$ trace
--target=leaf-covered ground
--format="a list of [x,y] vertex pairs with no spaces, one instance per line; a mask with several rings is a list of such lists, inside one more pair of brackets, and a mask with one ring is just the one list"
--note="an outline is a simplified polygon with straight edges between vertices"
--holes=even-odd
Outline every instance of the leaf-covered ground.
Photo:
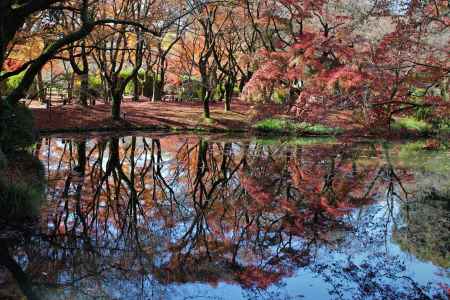
[[124,102],[122,105],[122,121],[113,121],[111,118],[111,106],[107,104],[98,104],[94,106],[84,107],[77,105],[71,105],[52,107],[51,110],[44,108],[32,108],[35,119],[37,129],[41,131],[77,131],[111,129],[137,129],[141,128],[156,129],[178,129],[219,130],[223,131],[230,130],[246,130],[249,126],[248,114],[251,106],[242,102],[235,102],[232,106],[232,112],[224,112],[223,103],[215,103],[211,105],[211,119],[206,121],[203,117],[203,109],[201,103],[131,102]]

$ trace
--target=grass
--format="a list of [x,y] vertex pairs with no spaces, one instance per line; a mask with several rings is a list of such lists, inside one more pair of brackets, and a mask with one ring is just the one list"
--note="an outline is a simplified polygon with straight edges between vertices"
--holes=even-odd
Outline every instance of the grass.
[[262,138],[258,138],[254,140],[254,142],[261,145],[265,145],[269,146],[274,145],[280,145],[280,144],[292,146],[302,146],[319,145],[323,145],[335,143],[336,139],[333,137],[313,137],[303,138],[289,137],[286,139],[282,139],[275,137],[264,137]]
[[433,129],[432,125],[424,121],[416,119],[417,118],[411,117],[400,117],[402,118],[397,118],[392,125],[392,128],[396,130],[404,130],[421,133],[423,134],[430,133],[434,130]]
[[296,122],[288,119],[280,118],[270,118],[257,122],[253,127],[254,129],[261,132],[270,133],[296,133],[300,134],[323,135],[334,135],[342,132],[342,129],[338,128],[332,128],[319,124],[312,124],[305,122]]

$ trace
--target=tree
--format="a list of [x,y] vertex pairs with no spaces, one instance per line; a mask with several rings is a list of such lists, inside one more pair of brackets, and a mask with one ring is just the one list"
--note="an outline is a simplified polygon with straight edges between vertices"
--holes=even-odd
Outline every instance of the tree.
[[[126,24],[114,24],[109,26],[108,30],[104,30],[97,35],[97,39],[101,41],[96,49],[96,60],[103,75],[107,81],[112,100],[112,118],[118,121],[121,117],[121,104],[124,92],[126,87],[131,80],[137,76],[142,64],[142,53],[144,45],[143,33],[140,28],[135,28]],[[150,2],[146,1],[142,3],[139,1],[128,0],[108,6],[103,7],[101,14],[105,15],[111,11],[113,19],[139,20],[144,16],[148,16],[151,7]],[[134,60],[133,68],[128,72],[124,72],[127,62]]]
[[[286,7],[286,14],[277,19],[288,20],[289,30],[281,34],[275,29],[274,41],[257,55],[259,67],[246,88],[246,95],[261,93],[264,100],[270,100],[275,87],[280,86],[289,90],[291,95],[292,86],[297,89],[296,113],[299,118],[311,117],[326,114],[328,110],[344,104],[361,110],[365,116],[366,125],[389,125],[393,115],[419,107],[433,107],[438,116],[448,112],[448,105],[441,96],[425,96],[422,102],[413,101],[410,94],[418,87],[425,85],[427,89],[445,80],[448,75],[447,57],[443,46],[432,42],[438,34],[445,34],[446,28],[444,19],[449,7],[441,1],[425,4],[413,0],[399,15],[386,2],[379,2],[362,6],[357,10],[349,3],[338,1],[276,1],[274,5]],[[310,113],[319,107],[324,111]],[[274,28],[278,23],[273,20]],[[374,32],[380,28],[382,32]]]

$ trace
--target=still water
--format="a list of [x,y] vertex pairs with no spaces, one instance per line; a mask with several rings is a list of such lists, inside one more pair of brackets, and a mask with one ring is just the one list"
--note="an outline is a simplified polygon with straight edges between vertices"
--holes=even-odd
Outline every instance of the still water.
[[24,294],[37,299],[447,299],[450,280],[450,150],[425,151],[421,141],[377,142],[338,141],[330,139],[275,140],[213,136],[140,134],[136,136],[42,138],[34,153],[46,168],[46,199],[41,205],[36,222],[3,241],[2,256],[14,258],[16,270],[0,269],[0,297],[15,299]]

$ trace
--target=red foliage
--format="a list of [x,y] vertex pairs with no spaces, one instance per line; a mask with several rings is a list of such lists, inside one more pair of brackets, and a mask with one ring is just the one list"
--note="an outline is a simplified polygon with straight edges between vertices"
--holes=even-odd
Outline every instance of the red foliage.
[[[388,119],[395,113],[411,110],[418,105],[411,100],[411,91],[419,87],[428,88],[438,84],[447,77],[450,65],[448,44],[432,41],[442,35],[448,26],[448,2],[438,1],[422,6],[415,2],[410,3],[402,18],[397,18],[385,2],[378,5],[367,17],[384,17],[380,22],[392,25],[392,29],[386,29],[381,39],[371,38],[369,34],[358,32],[359,24],[352,14],[344,15],[337,10],[329,9],[330,5],[337,1],[310,1],[278,0],[290,9],[291,18],[302,24],[307,21],[312,24],[292,37],[293,42],[289,47],[262,52],[257,61],[259,68],[246,87],[245,94],[249,99],[251,94],[260,93],[267,101],[276,87],[290,89],[295,80],[301,80],[302,84],[296,107],[292,112],[303,118],[306,112],[311,112],[319,99],[323,99],[318,105],[330,108],[337,107],[343,103],[362,109],[366,116],[367,126],[377,122],[387,123]],[[442,96],[425,95],[423,106],[433,107],[436,114],[441,116],[450,113],[449,103],[442,100]]]
[[14,71],[20,68],[22,64],[22,62],[16,59],[8,58],[5,62],[3,67],[5,71],[10,72]]

